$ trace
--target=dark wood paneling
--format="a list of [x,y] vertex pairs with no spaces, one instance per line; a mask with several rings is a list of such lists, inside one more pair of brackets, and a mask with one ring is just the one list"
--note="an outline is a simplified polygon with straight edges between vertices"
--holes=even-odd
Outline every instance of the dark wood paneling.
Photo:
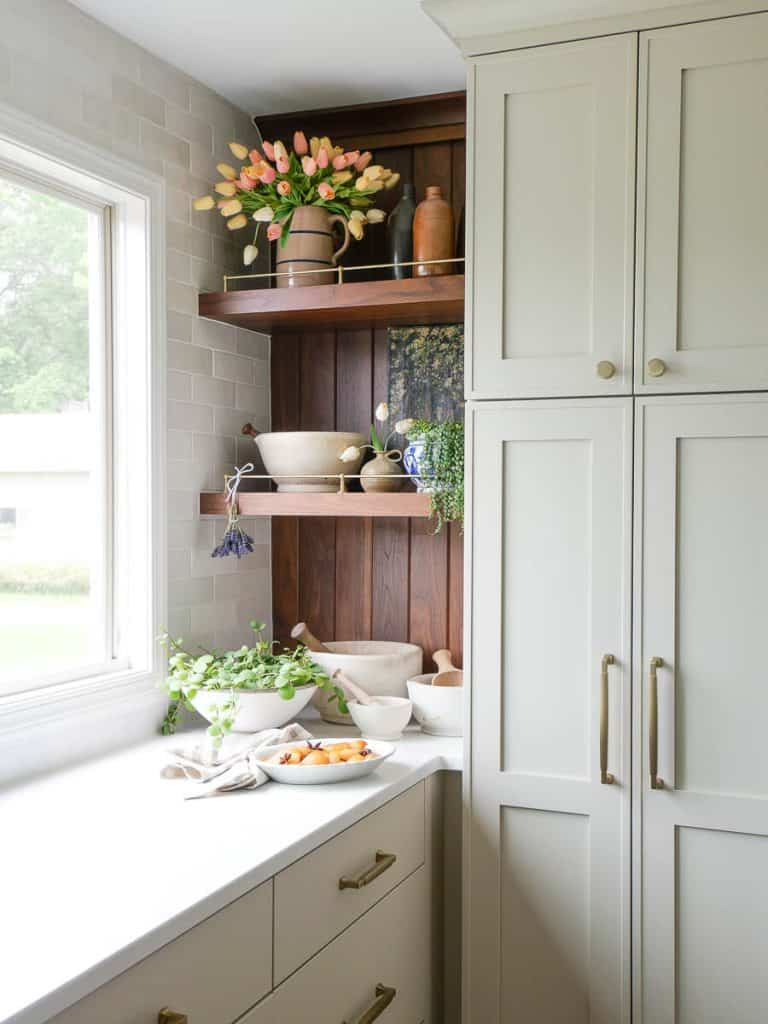
[[425,671],[434,671],[434,665],[427,665],[426,661],[434,651],[448,645],[449,560],[448,555],[448,530],[444,529],[439,535],[434,535],[434,523],[430,520],[411,520],[410,595],[409,639],[423,648],[425,655]]
[[409,522],[397,519],[375,520],[373,530],[373,550],[372,639],[407,642],[409,631],[410,576],[409,571],[410,558]]

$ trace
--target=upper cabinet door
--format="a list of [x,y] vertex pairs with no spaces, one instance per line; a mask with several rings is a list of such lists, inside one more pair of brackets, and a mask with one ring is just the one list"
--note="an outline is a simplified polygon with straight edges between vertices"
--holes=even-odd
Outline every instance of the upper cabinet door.
[[631,394],[636,82],[636,35],[628,34],[570,44],[546,46],[476,60],[470,78],[471,157],[469,187],[472,229],[469,251],[467,392],[471,399]]
[[640,80],[636,365],[635,384],[638,392],[765,389],[768,381],[768,13],[641,33]]

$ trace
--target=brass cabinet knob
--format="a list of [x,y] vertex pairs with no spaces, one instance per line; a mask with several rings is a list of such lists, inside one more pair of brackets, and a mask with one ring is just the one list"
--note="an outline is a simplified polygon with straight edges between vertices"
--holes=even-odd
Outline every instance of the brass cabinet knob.
[[186,1014],[177,1012],[167,1007],[163,1007],[158,1014],[158,1024],[188,1024],[188,1018]]
[[653,358],[649,360],[647,369],[650,376],[655,377],[661,377],[667,371],[667,365],[661,358]]
[[605,380],[611,379],[616,374],[616,367],[611,361],[605,360],[601,360],[596,367],[598,377]]

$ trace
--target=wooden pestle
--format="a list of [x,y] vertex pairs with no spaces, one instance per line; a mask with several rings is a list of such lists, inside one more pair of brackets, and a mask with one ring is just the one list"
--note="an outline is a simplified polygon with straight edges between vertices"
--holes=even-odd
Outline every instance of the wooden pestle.
[[433,659],[439,670],[432,680],[432,686],[463,686],[463,671],[455,667],[452,662],[452,657],[449,649],[441,649],[433,653]]
[[[315,637],[305,622],[299,622],[291,631],[291,638],[307,647],[310,651],[327,653],[332,654],[333,652]],[[344,674],[340,668],[333,673],[332,678],[353,698],[362,704],[371,704],[373,699],[352,680]]]

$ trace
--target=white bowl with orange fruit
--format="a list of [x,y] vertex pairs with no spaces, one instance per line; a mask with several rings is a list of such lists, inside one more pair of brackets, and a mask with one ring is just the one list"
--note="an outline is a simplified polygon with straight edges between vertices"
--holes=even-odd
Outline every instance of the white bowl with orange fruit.
[[342,782],[365,776],[376,770],[396,750],[393,744],[377,740],[329,738],[279,744],[259,749],[256,756],[260,767],[275,781],[291,784],[311,785]]

